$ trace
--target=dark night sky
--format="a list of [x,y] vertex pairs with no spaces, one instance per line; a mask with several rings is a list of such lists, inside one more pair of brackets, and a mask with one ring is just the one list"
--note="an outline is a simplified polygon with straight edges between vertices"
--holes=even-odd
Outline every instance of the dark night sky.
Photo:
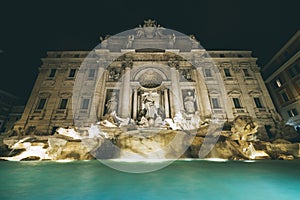
[[144,19],[152,18],[166,28],[173,29],[186,34],[194,34],[201,43],[203,47],[209,50],[221,50],[225,49],[240,50],[252,50],[254,56],[258,57],[260,66],[268,62],[272,57],[300,27],[300,19],[299,14],[300,0],[274,0],[270,1],[256,0],[210,0],[204,1],[198,0],[192,1],[188,0],[176,1],[151,0],[127,1],[75,1],[63,2],[51,0],[52,1],[38,1],[32,4],[25,1],[10,1],[10,3],[1,3],[0,8],[1,25],[0,32],[0,88],[19,96],[24,103],[29,95],[37,75],[38,68],[41,64],[40,58],[45,56],[47,50],[91,50],[100,42],[98,36],[108,34],[113,35],[129,29],[135,28],[138,24],[142,24]]

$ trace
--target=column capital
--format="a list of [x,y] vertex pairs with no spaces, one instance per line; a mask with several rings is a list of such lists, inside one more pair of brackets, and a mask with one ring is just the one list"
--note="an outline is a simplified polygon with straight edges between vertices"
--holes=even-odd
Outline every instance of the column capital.
[[122,63],[122,69],[130,68],[131,69],[133,65],[133,63],[132,59],[128,58],[125,58],[124,62],[123,60]]
[[179,68],[179,64],[178,60],[177,60],[174,58],[170,58],[168,61],[168,66],[171,68],[173,68],[177,70]]

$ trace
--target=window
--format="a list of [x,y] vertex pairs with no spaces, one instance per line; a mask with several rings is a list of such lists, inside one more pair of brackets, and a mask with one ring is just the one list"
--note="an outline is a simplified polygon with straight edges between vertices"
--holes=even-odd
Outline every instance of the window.
[[90,99],[83,99],[81,107],[81,109],[88,109],[89,105],[89,103]]
[[282,86],[282,82],[278,77],[273,83],[274,87],[276,88],[280,88]]
[[220,106],[218,98],[212,98],[211,101],[212,99],[212,104],[213,108],[220,108]]
[[69,77],[72,78],[74,78],[76,73],[76,69],[71,69],[69,73]]
[[235,108],[242,108],[240,103],[239,98],[233,98],[233,101]]
[[55,77],[56,71],[56,69],[51,69],[49,76],[51,78]]
[[210,69],[204,69],[205,78],[206,77],[212,77],[212,74]]
[[41,98],[39,101],[37,106],[36,109],[40,110],[44,109],[46,101],[46,98]]
[[297,74],[296,68],[291,68],[289,69],[288,70],[289,74],[291,77],[295,77]]
[[293,109],[287,111],[289,116],[289,117],[293,117],[298,115],[298,114],[297,110],[293,108]]
[[261,103],[260,98],[256,97],[254,97],[254,101],[257,108],[263,108],[262,104]]
[[286,92],[282,92],[281,95],[283,99],[285,102],[289,101],[289,98]]
[[75,54],[74,56],[75,58],[79,58],[79,54]]
[[59,109],[66,109],[67,107],[68,99],[61,99],[60,106],[59,104]]
[[231,77],[230,69],[226,68],[225,67],[224,72],[226,77]]
[[89,69],[88,79],[89,77],[89,79],[93,79],[95,75],[96,70],[94,69]]
[[243,69],[244,76],[249,77],[251,76],[248,70],[249,69]]

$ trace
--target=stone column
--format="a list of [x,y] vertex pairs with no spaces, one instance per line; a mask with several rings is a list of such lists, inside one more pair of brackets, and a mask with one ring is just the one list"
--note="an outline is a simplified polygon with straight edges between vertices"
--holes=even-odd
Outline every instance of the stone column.
[[241,71],[242,71],[241,67],[240,67],[239,63],[233,63],[232,69],[234,72],[236,77],[237,83],[238,84],[241,91],[242,96],[241,96],[240,100],[243,108],[246,108],[246,112],[248,112],[248,113],[251,117],[256,118],[256,116],[255,112],[253,108],[255,106],[254,103],[254,102],[250,96],[249,96],[247,87],[246,82],[246,81],[244,78],[244,76]]
[[211,112],[211,107],[210,102],[208,90],[206,85],[205,80],[202,73],[202,69],[201,67],[197,67],[197,71],[195,71],[197,79],[197,83],[198,89],[200,95],[201,107],[201,111],[200,109],[201,114],[205,117],[209,117],[210,116],[212,111]]
[[179,100],[181,99],[180,96],[179,85],[178,72],[176,68],[178,65],[179,64],[175,61],[169,61],[169,65],[171,68],[171,86],[173,99],[172,106],[172,113],[174,117],[176,113],[180,112],[181,108],[181,103],[183,103]]
[[257,81],[260,88],[262,92],[262,97],[263,97],[266,104],[265,107],[271,110],[272,110],[276,111],[275,107],[271,98],[269,94],[270,94],[266,86],[265,82],[264,82],[258,67],[255,65],[251,66],[251,68],[253,72],[254,76]]
[[164,102],[165,106],[164,104],[165,110],[165,118],[170,118],[169,109],[169,102],[168,93],[168,89],[164,89]]
[[95,96],[94,98],[96,102],[95,103],[96,107],[97,105],[97,119],[100,120],[102,116],[105,104],[105,95],[104,97],[105,91],[105,84],[106,80],[105,71],[104,67],[100,66],[98,69],[97,79],[96,86]]
[[229,96],[227,94],[225,86],[225,83],[223,79],[220,71],[221,69],[219,65],[220,64],[216,64],[216,66],[213,66],[213,69],[216,77],[217,83],[219,86],[220,91],[221,95],[220,96],[220,100],[219,98],[222,108],[224,105],[225,112],[227,116],[227,119],[232,120],[234,119],[233,110],[231,104],[231,100]]
[[124,118],[130,117],[130,92],[131,94],[130,87],[130,71],[131,71],[129,66],[126,66],[125,69],[123,77],[123,85],[122,98],[121,117]]
[[134,92],[133,103],[133,119],[137,119],[137,108],[138,98],[137,91],[138,93],[137,88],[134,88]]

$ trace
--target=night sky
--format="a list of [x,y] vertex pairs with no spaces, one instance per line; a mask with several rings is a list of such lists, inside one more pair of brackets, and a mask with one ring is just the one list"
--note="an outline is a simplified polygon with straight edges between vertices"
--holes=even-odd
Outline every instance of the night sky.
[[99,36],[108,34],[113,35],[126,30],[134,28],[148,18],[155,19],[160,25],[189,35],[194,34],[206,50],[253,50],[253,55],[259,58],[259,66],[266,64],[272,57],[300,27],[300,18],[299,14],[300,0],[274,0],[270,1],[256,0],[211,0],[203,1],[199,0],[191,1],[186,0],[182,1],[145,0],[133,1],[69,1],[37,1],[33,3],[26,1],[9,1],[9,3],[0,3],[0,15],[1,19],[0,30],[0,89],[10,92],[20,97],[22,103],[26,102],[38,73],[38,69],[41,64],[40,58],[46,56],[46,51],[53,50],[92,50],[99,42]]

